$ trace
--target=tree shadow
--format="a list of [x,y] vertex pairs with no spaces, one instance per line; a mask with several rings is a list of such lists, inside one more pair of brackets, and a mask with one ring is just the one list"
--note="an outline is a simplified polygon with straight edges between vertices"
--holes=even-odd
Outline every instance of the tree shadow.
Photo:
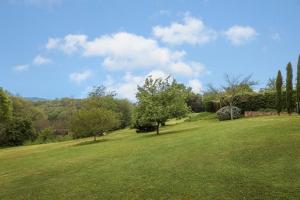
[[162,130],[158,136],[156,133],[157,132],[152,132],[149,134],[145,134],[144,137],[157,137],[167,135],[175,134],[185,132],[196,129],[199,129],[199,127],[190,127],[192,128],[188,128],[176,130],[168,130],[166,131]]
[[73,146],[82,146],[95,144],[109,141],[109,139],[103,139],[105,138],[101,139],[97,139],[96,141],[94,140],[88,141],[84,141],[76,144]]

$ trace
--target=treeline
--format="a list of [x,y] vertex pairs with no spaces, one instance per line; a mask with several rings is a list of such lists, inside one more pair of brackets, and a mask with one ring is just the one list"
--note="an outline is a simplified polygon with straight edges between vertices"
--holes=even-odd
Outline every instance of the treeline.
[[[12,95],[8,92],[1,88],[0,89],[0,146],[10,146],[21,145],[25,143],[42,143],[54,141],[60,141],[89,136],[92,134],[87,131],[80,131],[80,126],[85,126],[91,122],[93,118],[87,123],[87,116],[82,117],[83,111],[85,111],[87,115],[98,113],[94,111],[101,111],[99,115],[104,116],[105,114],[109,117],[114,118],[115,122],[114,126],[106,128],[105,131],[118,129],[126,127],[131,124],[131,120],[133,105],[128,100],[115,98],[115,93],[107,92],[104,86],[99,87],[95,87],[86,99],[76,99],[66,98],[48,101],[31,101],[21,97]],[[97,134],[102,134],[101,133],[97,130]]]

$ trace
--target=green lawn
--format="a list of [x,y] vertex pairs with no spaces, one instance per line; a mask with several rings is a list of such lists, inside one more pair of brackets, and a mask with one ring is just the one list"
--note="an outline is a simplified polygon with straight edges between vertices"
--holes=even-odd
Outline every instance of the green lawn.
[[147,134],[135,134],[133,130],[122,130],[103,137],[96,143],[88,143],[88,139],[49,144],[0,149],[0,200],[10,199],[102,199],[106,200],[117,199],[170,199],[174,200],[179,199],[244,200],[266,199],[274,200],[279,199],[300,200],[300,116],[262,117],[221,122],[206,116],[208,119],[189,122],[172,123],[161,129],[161,135],[157,136],[153,133]]

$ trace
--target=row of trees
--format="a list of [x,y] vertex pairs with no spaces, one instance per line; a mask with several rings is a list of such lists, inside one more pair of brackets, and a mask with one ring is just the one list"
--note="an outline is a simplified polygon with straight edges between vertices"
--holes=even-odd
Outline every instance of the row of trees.
[[[287,64],[286,71],[286,83],[285,87],[286,91],[286,107],[288,114],[291,114],[294,110],[295,106],[295,102],[293,100],[293,78],[292,65],[290,62]],[[282,75],[280,69],[277,74],[276,81],[276,107],[278,115],[280,115],[281,111],[282,111],[283,99],[282,95],[283,81]],[[296,88],[296,109],[299,114],[300,112],[300,63],[300,57],[299,55],[297,67]]]

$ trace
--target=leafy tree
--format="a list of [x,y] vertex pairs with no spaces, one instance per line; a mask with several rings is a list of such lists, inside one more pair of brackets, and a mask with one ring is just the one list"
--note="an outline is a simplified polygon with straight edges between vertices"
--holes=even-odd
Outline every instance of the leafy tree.
[[293,91],[293,85],[292,81],[293,77],[292,72],[292,66],[290,62],[289,62],[286,69],[287,70],[286,85],[286,103],[287,111],[289,114],[290,115],[292,113],[293,109],[293,101],[292,97]]
[[159,126],[167,121],[167,119],[174,117],[182,117],[188,112],[188,108],[186,102],[186,94],[182,87],[174,81],[170,84],[169,77],[164,79],[163,78],[153,79],[150,75],[145,81],[144,85],[141,87],[138,86],[138,92],[136,96],[138,101],[136,109],[136,114],[140,123],[156,123],[156,131],[159,135]]
[[1,88],[0,89],[0,123],[4,123],[8,121],[12,118],[12,104],[6,92]]
[[89,92],[88,96],[91,97],[98,97],[109,96],[113,97],[117,95],[116,94],[114,91],[108,91],[106,87],[102,85],[98,86],[94,86],[91,92]]
[[31,140],[33,141],[36,137],[35,131],[34,131],[31,120],[22,118],[14,118],[8,122],[5,126],[5,127],[1,129],[0,138],[0,145],[14,146],[21,145],[27,140]]
[[280,113],[282,109],[282,86],[283,84],[281,72],[279,69],[276,80],[276,107],[278,115],[280,115]]
[[233,111],[232,107],[234,106],[234,97],[239,94],[250,93],[248,92],[253,92],[253,91],[252,87],[257,84],[257,81],[255,81],[251,80],[252,76],[250,75],[244,78],[245,79],[240,79],[240,77],[232,77],[228,75],[225,76],[226,85],[224,86],[223,87],[224,93],[227,98],[229,103],[230,109],[231,120],[233,120]]
[[76,137],[81,137],[94,136],[94,140],[96,140],[97,135],[102,134],[106,131],[112,130],[117,128],[120,124],[119,115],[114,112],[113,111],[102,108],[94,108],[90,109],[82,109],[77,112],[73,117],[71,121],[71,128],[73,132],[74,130],[75,136]]
[[300,115],[300,54],[298,58],[297,71],[297,76],[296,91],[296,97],[297,107],[297,111]]

